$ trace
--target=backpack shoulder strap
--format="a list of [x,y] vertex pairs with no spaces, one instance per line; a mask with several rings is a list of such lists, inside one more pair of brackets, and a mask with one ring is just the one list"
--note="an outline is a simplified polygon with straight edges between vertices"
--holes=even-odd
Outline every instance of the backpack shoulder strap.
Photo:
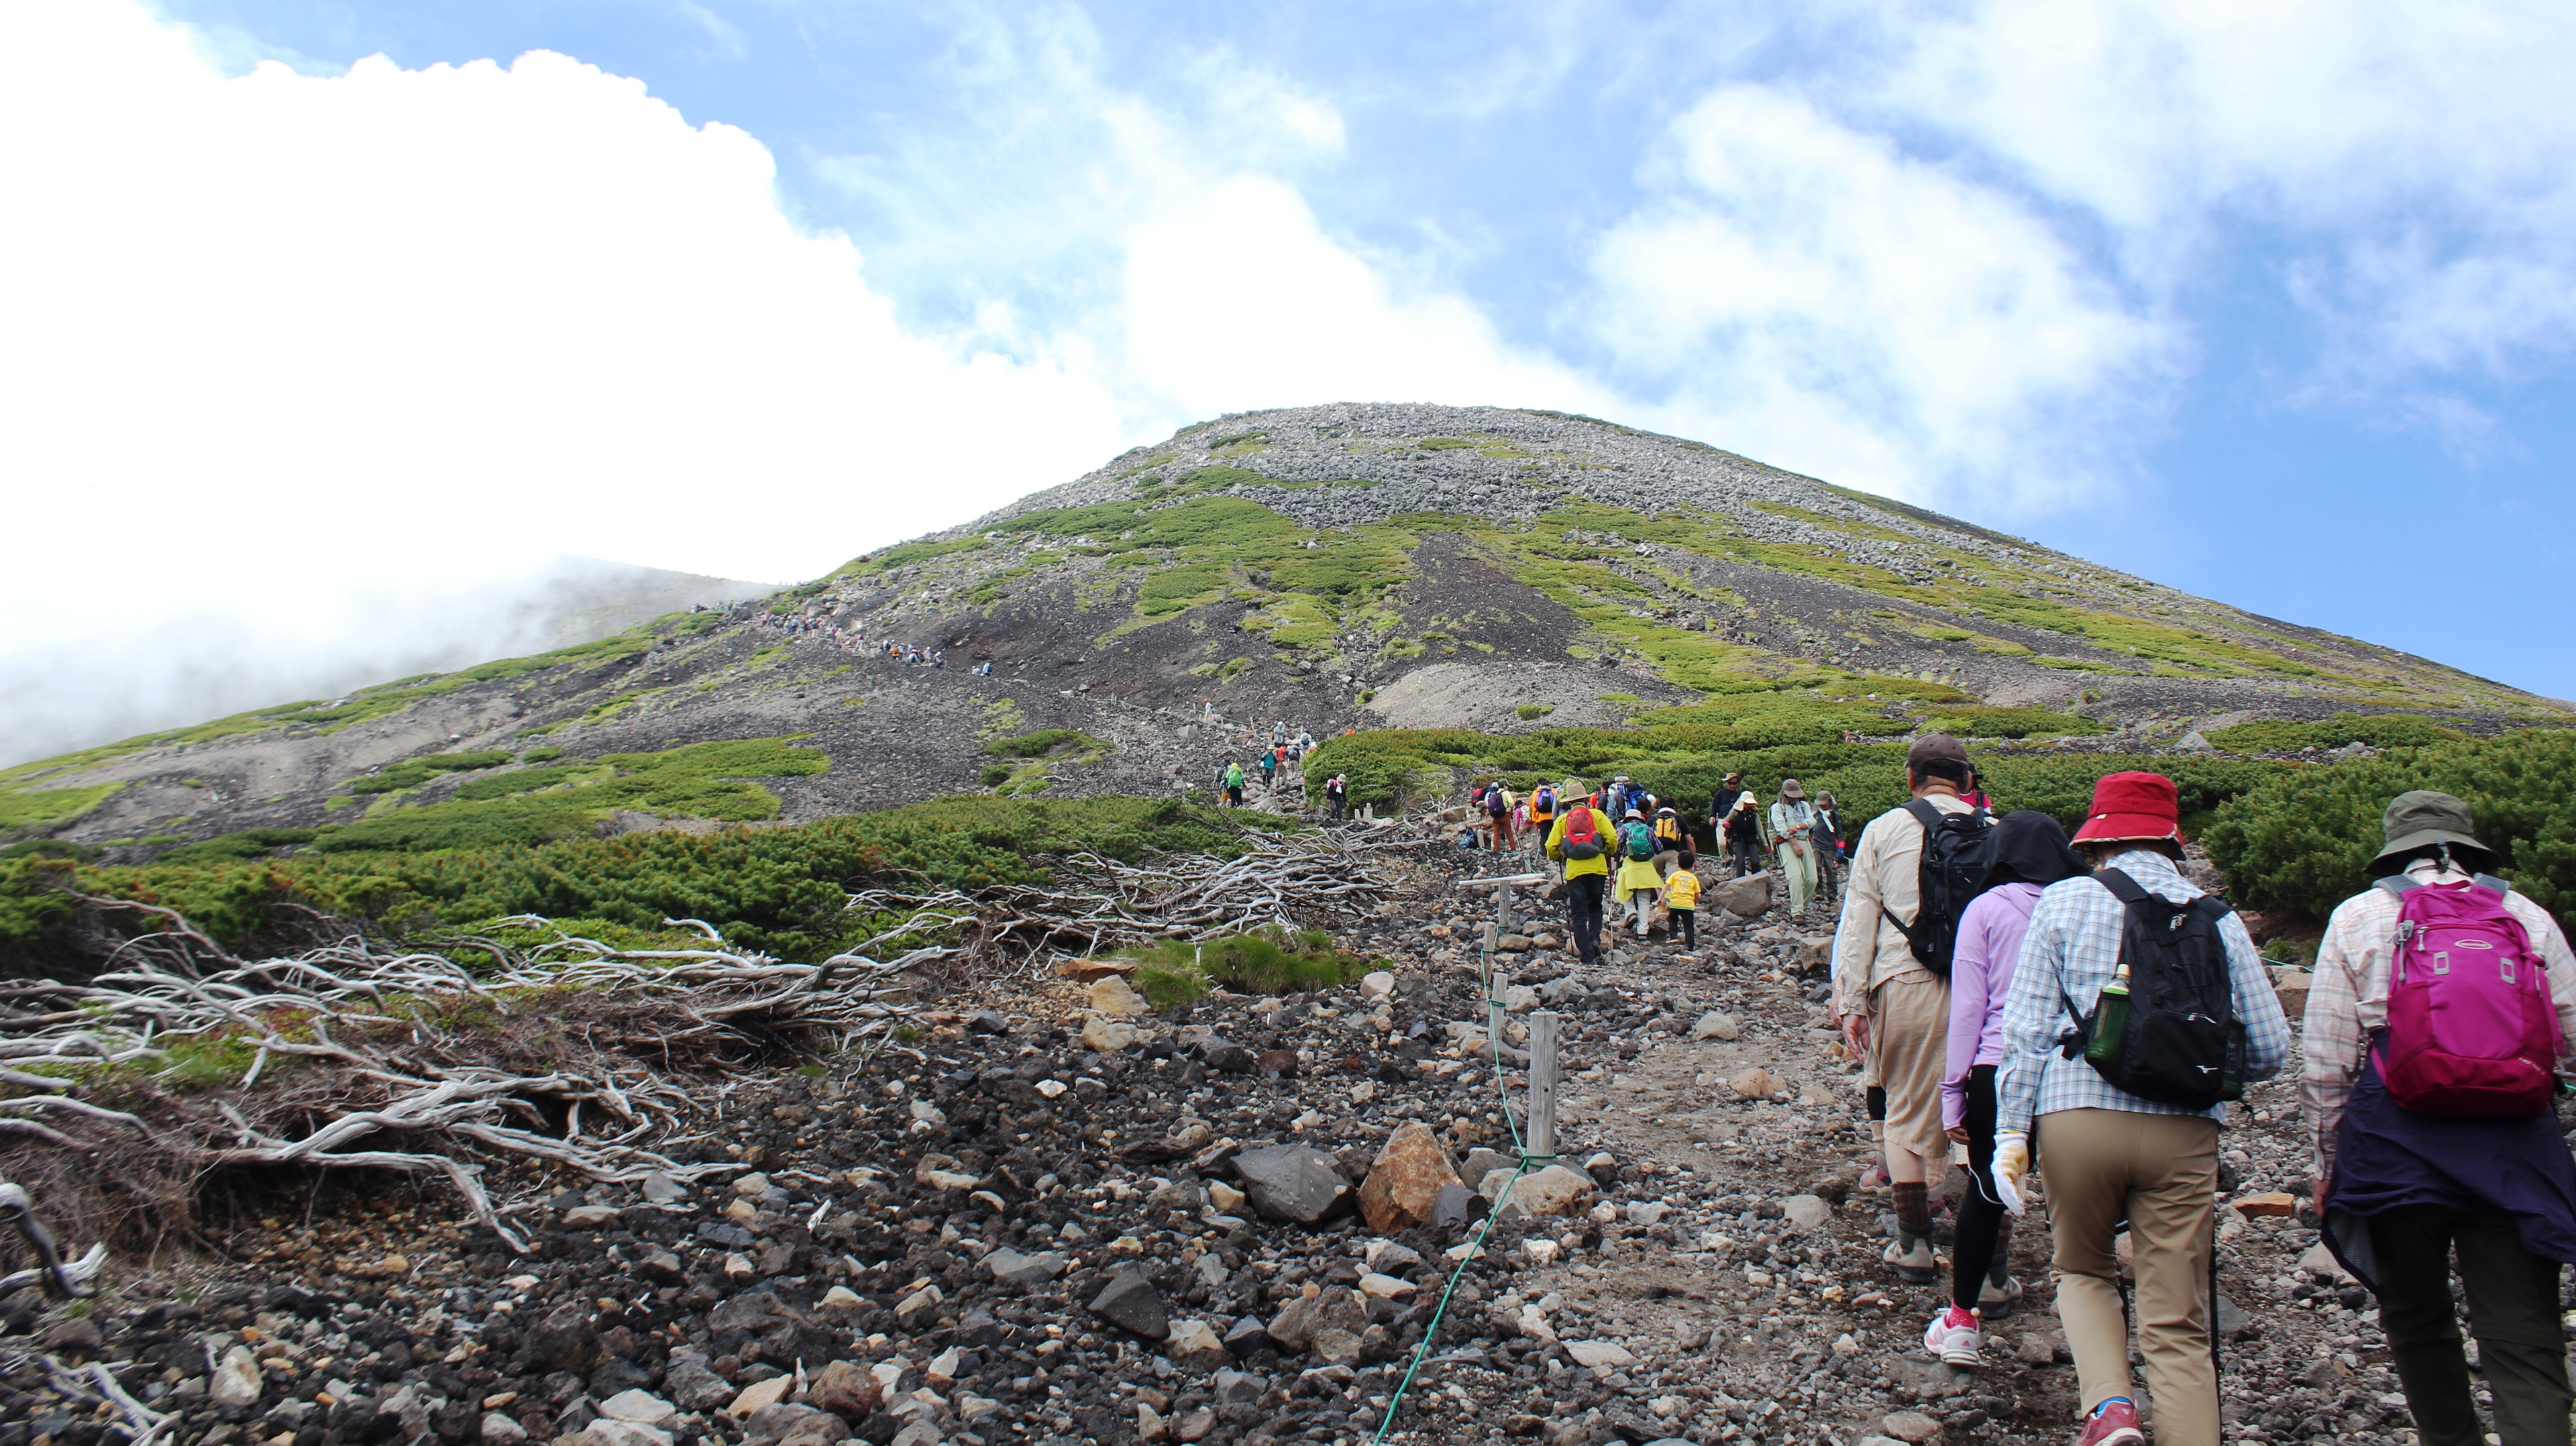
[[2490,874],[2480,873],[2473,876],[2473,883],[2500,896],[2510,895],[2512,887],[2510,882]]
[[2123,872],[2115,868],[2105,868],[2095,872],[2092,877],[2125,905],[2134,905],[2154,897]]
[[1945,816],[1944,812],[1926,800],[1917,798],[1907,801],[1902,807],[1918,821],[1928,834],[1937,831]]
[[2405,894],[2421,886],[2418,882],[2402,873],[2380,877],[2373,881],[2372,887],[2402,901]]

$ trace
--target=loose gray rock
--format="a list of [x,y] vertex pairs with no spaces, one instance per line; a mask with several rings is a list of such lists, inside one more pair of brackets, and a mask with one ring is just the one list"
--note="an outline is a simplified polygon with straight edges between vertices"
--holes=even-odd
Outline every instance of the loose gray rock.
[[1167,1307],[1159,1292],[1139,1270],[1131,1267],[1117,1274],[1093,1299],[1088,1307],[1091,1313],[1147,1339],[1161,1341],[1168,1335],[1170,1325]]
[[1244,1151],[1232,1162],[1252,1206],[1266,1219],[1310,1226],[1351,1208],[1352,1187],[1334,1156],[1304,1145],[1282,1145]]
[[985,1256],[984,1265],[996,1279],[1008,1284],[1021,1285],[1039,1284],[1060,1276],[1070,1266],[1067,1257],[1055,1251],[1027,1254],[1002,1246]]

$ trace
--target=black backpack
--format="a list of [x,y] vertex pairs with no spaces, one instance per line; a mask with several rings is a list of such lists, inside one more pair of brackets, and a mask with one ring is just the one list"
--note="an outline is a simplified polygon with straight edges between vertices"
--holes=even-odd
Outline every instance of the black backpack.
[[2125,905],[2119,960],[2127,979],[2126,1005],[2105,1010],[2109,990],[2081,1017],[2061,989],[2061,1004],[2081,1023],[2061,1036],[2061,1052],[2070,1060],[2081,1054],[2107,1082],[2144,1099],[2197,1111],[2241,1097],[2246,1028],[2234,1012],[2232,982],[2219,923],[2233,911],[2212,894],[2177,904],[2152,893],[2116,869],[2103,869],[2092,876]]
[[1958,924],[1969,903],[1983,890],[1994,856],[1995,819],[1982,808],[1959,813],[1949,813],[1920,798],[1903,805],[1925,828],[1918,878],[1919,909],[1914,922],[1900,924],[1914,957],[1930,971],[1946,979],[1952,970]]

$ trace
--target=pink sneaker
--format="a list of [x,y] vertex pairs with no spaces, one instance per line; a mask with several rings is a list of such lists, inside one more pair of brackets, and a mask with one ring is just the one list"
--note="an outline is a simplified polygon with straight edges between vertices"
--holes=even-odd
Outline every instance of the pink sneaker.
[[1856,1182],[1856,1188],[1867,1190],[1877,1190],[1889,1188],[1892,1184],[1892,1178],[1886,1166],[1884,1154],[1874,1151],[1869,1163]]
[[2147,1438],[2139,1422],[2135,1406],[2126,1399],[2115,1397],[2104,1401],[2087,1420],[2084,1431],[2077,1439],[2077,1446],[2143,1446]]
[[1982,1340],[1979,1319],[1975,1313],[1952,1305],[1946,1307],[1932,1319],[1925,1333],[1924,1342],[1927,1352],[1953,1366],[1973,1368],[1979,1365]]

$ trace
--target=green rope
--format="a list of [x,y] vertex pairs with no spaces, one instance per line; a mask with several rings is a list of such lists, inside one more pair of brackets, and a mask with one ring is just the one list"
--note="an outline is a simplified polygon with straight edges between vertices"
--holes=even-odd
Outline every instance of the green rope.
[[[1494,1080],[1506,1125],[1514,1144],[1517,1163],[1497,1205],[1487,1213],[1467,1251],[1445,1285],[1432,1316],[1372,1440],[1371,1446],[1381,1446],[1394,1426],[1396,1416],[1433,1343],[1464,1270],[1481,1256],[1483,1243],[1497,1219],[1502,1203],[1508,1203],[1519,1178],[1534,1165],[1555,1161],[1556,1155],[1537,1156],[1529,1153],[1504,1082],[1498,1027],[1488,1031]],[[1491,943],[1480,945],[1481,972],[1486,984],[1487,1024],[1494,1020],[1493,1010],[1504,1003],[1491,997]]]

